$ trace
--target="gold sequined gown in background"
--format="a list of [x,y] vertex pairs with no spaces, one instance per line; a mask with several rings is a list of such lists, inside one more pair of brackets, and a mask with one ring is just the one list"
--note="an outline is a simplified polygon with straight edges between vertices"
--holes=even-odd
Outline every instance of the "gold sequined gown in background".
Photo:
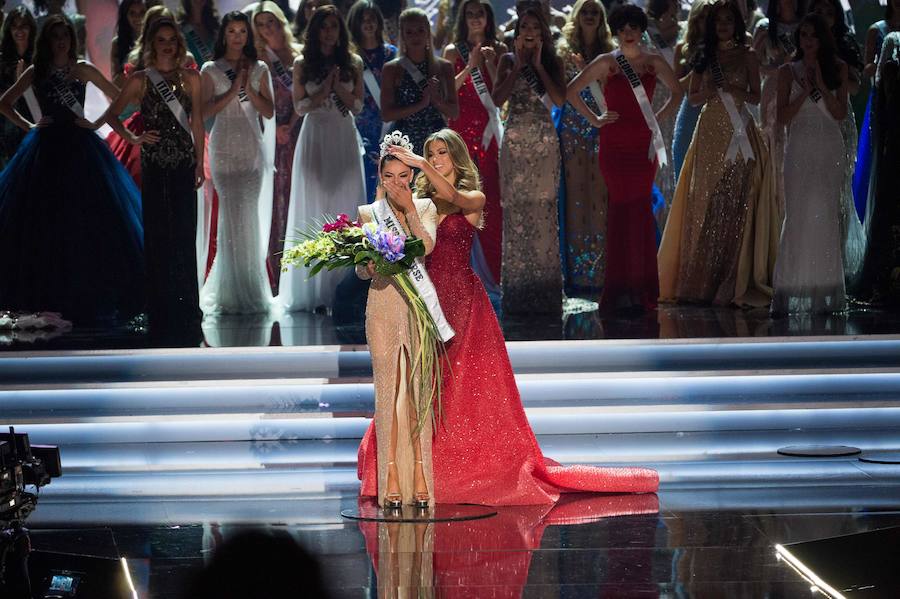
[[[412,377],[402,356],[409,355],[411,364],[418,348],[417,341],[411,334],[408,306],[405,298],[393,279],[376,274],[369,288],[366,310],[366,335],[372,362],[375,391],[375,415],[372,423],[362,439],[358,457],[358,472],[362,482],[360,495],[377,497],[380,504],[387,492],[387,468],[394,410],[398,427],[395,460],[404,504],[412,504],[414,492],[413,474],[415,465],[409,416],[417,398],[407,396],[407,390],[415,391],[418,387],[418,377]],[[408,232],[424,241],[427,255],[433,249],[437,226],[437,213],[434,204],[427,198],[416,198],[417,215],[408,216]],[[420,434],[421,452],[429,495],[433,502],[434,492],[432,469],[432,428],[430,417]],[[361,222],[374,222],[373,213],[376,204],[358,207]]]
[[[747,162],[740,153],[735,161],[726,162],[725,157],[732,135],[732,125],[721,99],[717,94],[709,100],[702,110],[693,139],[686,157],[658,254],[661,301],[674,301],[761,306],[767,306],[772,296],[771,282],[780,231],[780,222],[775,202],[773,173],[762,136],[742,103],[735,98],[735,104],[744,119],[749,140],[755,159]],[[748,74],[743,51],[719,56],[722,72],[732,85],[747,88]]]
[[503,291],[503,311],[507,314],[562,314],[562,278],[559,248],[557,196],[560,173],[559,141],[550,113],[523,77],[518,76],[508,101],[508,115],[503,143],[500,153],[501,198],[503,211],[502,285]]

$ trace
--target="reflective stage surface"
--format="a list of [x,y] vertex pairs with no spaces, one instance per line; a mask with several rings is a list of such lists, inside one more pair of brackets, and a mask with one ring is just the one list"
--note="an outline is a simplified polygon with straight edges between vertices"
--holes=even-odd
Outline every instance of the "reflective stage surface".
[[[900,334],[900,314],[858,306],[843,314],[800,317],[796,316],[772,318],[766,309],[746,310],[727,307],[715,307],[663,305],[656,311],[641,315],[601,315],[596,311],[567,314],[560,320],[541,317],[505,317],[501,320],[507,341],[585,339],[667,339],[810,336]],[[0,329],[0,351],[70,350],[79,349],[118,349],[156,347],[222,347],[299,346],[330,344],[365,344],[364,313],[361,309],[351,320],[322,314],[296,313],[277,315],[242,315],[207,317],[198,330],[180,330],[162,338],[153,338],[142,321],[107,327],[75,325],[70,331],[28,331],[14,332]]]
[[[303,513],[312,500],[221,499],[213,501],[193,498],[198,518],[185,517],[176,502],[113,502],[133,515],[134,522],[102,527],[106,503],[71,504],[67,514],[57,506],[39,506],[31,527],[34,549],[117,557],[126,556],[140,597],[176,597],[187,575],[202,566],[212,550],[254,521],[276,534],[293,537],[320,559],[326,588],[337,598],[416,596],[457,597],[809,597],[809,584],[776,558],[775,545],[900,525],[897,486],[858,485],[851,488],[858,507],[823,507],[832,493],[848,499],[847,492],[823,486],[800,489],[718,489],[669,493],[664,487],[658,496],[568,496],[556,507],[512,507],[499,509],[496,517],[473,521],[422,525],[349,522],[336,517],[342,507],[355,503],[353,495],[323,497],[314,511],[332,515],[318,520]],[[768,508],[753,508],[752,503],[764,491]],[[62,519],[53,524],[40,512]]]

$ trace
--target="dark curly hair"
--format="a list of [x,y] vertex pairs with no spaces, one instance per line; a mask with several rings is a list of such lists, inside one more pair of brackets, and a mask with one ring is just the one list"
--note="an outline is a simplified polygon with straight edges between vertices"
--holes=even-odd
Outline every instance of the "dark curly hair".
[[126,65],[128,56],[135,44],[140,33],[133,31],[128,18],[128,14],[131,6],[139,2],[143,4],[145,0],[123,0],[119,6],[117,18],[116,33],[117,54],[116,58],[119,65]]
[[77,54],[78,42],[76,32],[72,21],[63,14],[55,14],[47,17],[42,26],[35,45],[34,62],[34,82],[41,82],[49,76],[53,66],[53,52],[51,38],[51,31],[58,26],[64,26],[70,38],[70,46],[68,52],[68,61],[74,64],[77,60]]
[[711,5],[706,17],[703,50],[698,56],[694,64],[694,72],[703,73],[717,58],[719,40],[716,29],[716,18],[719,12],[723,10],[729,11],[733,18],[734,28],[732,40],[739,46],[746,46],[746,26],[740,10],[734,1],[720,0]]
[[213,52],[213,60],[216,60],[224,56],[226,49],[225,35],[228,25],[233,22],[241,22],[246,25],[247,35],[247,40],[242,50],[243,55],[247,58],[253,61],[257,61],[258,55],[255,43],[252,24],[249,16],[241,11],[233,11],[226,14],[223,18],[219,28]]
[[454,29],[454,44],[457,46],[467,43],[469,33],[467,21],[465,15],[465,7],[471,4],[476,4],[482,7],[485,11],[486,21],[484,36],[487,43],[496,44],[498,40],[497,29],[494,12],[493,8],[489,0],[463,0],[458,7],[456,14],[456,21]]
[[555,49],[550,29],[542,10],[529,7],[520,12],[517,19],[514,32],[516,38],[519,34],[521,25],[525,17],[531,17],[537,20],[540,26],[542,43],[541,50],[541,62],[544,69],[554,81],[564,81],[564,76]]
[[[339,10],[334,5],[326,5],[316,10],[311,17],[304,36],[302,80],[303,85],[308,81],[321,81],[326,77],[331,66],[339,66],[341,81],[351,80],[355,69],[350,48],[349,33],[346,25],[341,17]],[[339,26],[339,40],[334,50],[333,61],[327,59],[321,52],[320,33],[325,21],[328,17],[334,17]]]
[[835,41],[828,25],[824,18],[816,14],[808,14],[801,21],[794,35],[794,42],[797,49],[794,56],[794,61],[803,61],[804,53],[800,45],[800,37],[801,29],[806,25],[811,25],[814,29],[814,33],[819,43],[817,58],[822,74],[823,79],[828,89],[833,90],[840,88],[841,81]]
[[648,16],[655,19],[659,19],[673,4],[678,4],[673,0],[648,0],[647,5],[646,12]]
[[638,6],[629,3],[625,3],[618,6],[611,11],[608,18],[610,29],[613,35],[617,34],[629,25],[643,32],[647,30],[648,24],[647,14]]
[[[215,4],[215,0],[207,0],[202,11],[201,20],[204,26],[211,35],[215,36],[218,34],[219,24],[218,12]],[[177,14],[177,23],[182,26],[191,20],[192,14],[192,0],[181,0],[181,6]]]
[[[766,16],[768,19],[768,26],[767,33],[772,45],[776,45],[778,41],[777,25],[780,21],[780,4],[779,0],[770,0],[766,12]],[[796,13],[800,18],[806,14],[806,5],[805,0],[795,0],[796,9]]]
[[858,71],[862,71],[864,67],[861,48],[853,35],[850,31],[845,19],[842,5],[840,0],[812,0],[809,5],[810,12],[813,12],[815,7],[820,4],[826,4],[830,6],[835,16],[832,32],[836,45],[837,55],[852,68]]
[[349,33],[353,42],[358,48],[362,48],[362,43],[363,37],[361,28],[364,17],[368,13],[373,15],[377,23],[375,35],[376,40],[383,41],[384,23],[384,18],[378,5],[371,0],[357,0],[349,9],[346,20]]
[[34,51],[37,34],[37,25],[34,17],[27,7],[21,5],[11,10],[7,15],[2,26],[2,34],[0,34],[0,57],[4,63],[17,62],[19,59],[12,33],[12,29],[15,23],[23,22],[27,25],[29,32],[28,45],[23,58],[26,64],[31,64]]

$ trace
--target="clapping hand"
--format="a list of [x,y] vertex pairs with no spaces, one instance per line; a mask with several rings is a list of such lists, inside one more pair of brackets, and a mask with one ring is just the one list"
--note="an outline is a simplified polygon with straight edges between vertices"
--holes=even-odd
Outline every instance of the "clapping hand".
[[572,59],[576,67],[579,72],[585,69],[585,62],[583,56],[579,53],[572,53]]
[[429,100],[429,104],[435,104],[442,99],[441,92],[441,85],[439,79],[436,77],[432,77],[428,79],[426,87],[424,91]]
[[495,49],[491,46],[484,46],[480,48],[480,53],[482,56],[482,64],[485,60],[491,64],[495,63],[496,59],[496,53]]
[[467,66],[470,70],[481,68],[483,61],[482,50],[479,46],[475,48],[473,48],[468,57]]

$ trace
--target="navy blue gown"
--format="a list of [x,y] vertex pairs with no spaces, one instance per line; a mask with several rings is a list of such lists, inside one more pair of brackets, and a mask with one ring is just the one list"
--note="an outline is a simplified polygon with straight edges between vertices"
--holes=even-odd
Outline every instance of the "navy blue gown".
[[60,100],[54,81],[61,81],[84,105],[85,85],[68,77],[66,68],[33,85],[42,111],[54,120],[52,125],[28,132],[15,155],[0,174],[0,251],[4,264],[0,285],[0,308],[27,311],[57,311],[69,320],[90,321],[126,318],[141,312],[144,300],[143,237],[140,194],[128,173],[115,158],[104,141],[92,131],[73,124],[76,116]]

